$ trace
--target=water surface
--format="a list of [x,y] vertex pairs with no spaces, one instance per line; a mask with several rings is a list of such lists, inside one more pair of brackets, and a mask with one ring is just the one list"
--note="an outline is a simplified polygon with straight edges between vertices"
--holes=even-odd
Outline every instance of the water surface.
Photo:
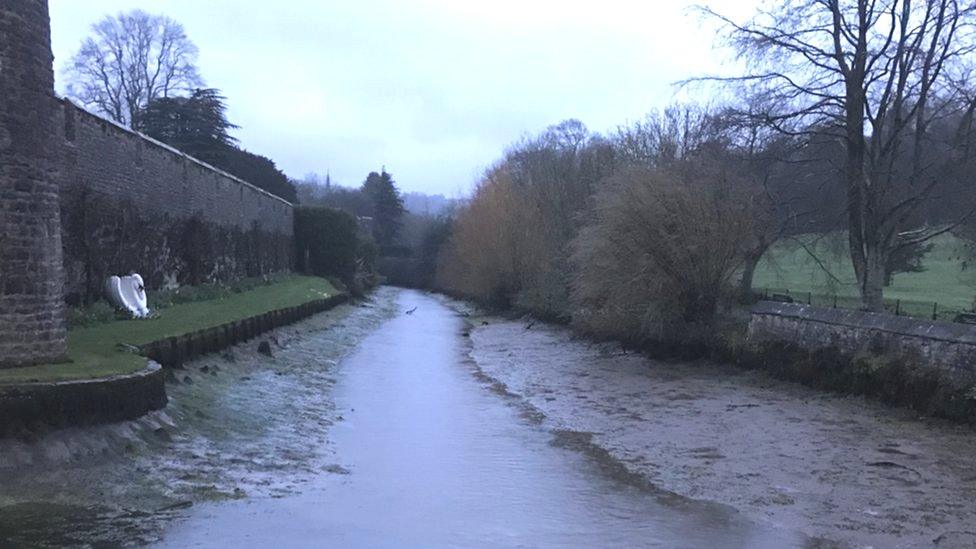
[[334,460],[294,494],[258,496],[197,506],[163,534],[162,545],[173,547],[204,546],[469,547],[781,547],[813,544],[798,535],[750,522],[729,507],[692,501],[662,492],[632,476],[573,433],[549,431],[528,411],[496,385],[483,378],[468,356],[470,348],[463,319],[439,299],[412,291],[395,291],[396,315],[375,328],[339,365],[335,386],[319,398],[334,402],[340,420],[329,429],[327,447]]

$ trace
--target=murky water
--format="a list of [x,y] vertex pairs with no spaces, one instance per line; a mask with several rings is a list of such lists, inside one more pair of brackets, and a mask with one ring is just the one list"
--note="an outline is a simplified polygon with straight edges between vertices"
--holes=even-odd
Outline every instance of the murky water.
[[473,547],[517,546],[642,547],[777,547],[803,545],[805,541],[789,533],[749,523],[728,507],[693,502],[657,491],[631,479],[597,453],[586,452],[585,443],[565,434],[547,431],[515,401],[500,393],[470,364],[462,319],[438,300],[416,292],[402,291],[396,297],[398,314],[377,328],[341,364],[333,396],[343,420],[331,429],[329,439],[337,463],[295,494],[282,497],[258,497],[200,506],[164,534],[162,545],[176,547],[199,546],[320,546],[357,547],[450,546]]
[[[708,361],[685,363],[655,361],[611,343],[598,344],[576,337],[569,329],[521,319],[472,317],[471,354],[483,375],[538,415],[549,430],[571,432],[654,486],[696,499],[725,503],[752,518],[856,547],[976,547],[976,432],[971,427],[918,418],[906,410],[885,407],[870,400],[823,392]],[[451,308],[462,305],[445,299]]]
[[331,426],[340,419],[330,396],[339,361],[395,311],[391,292],[383,291],[371,303],[344,306],[265,336],[273,342],[273,359],[255,352],[259,339],[188,364],[167,386],[171,404],[163,411],[129,423],[63,430],[28,441],[0,440],[0,547],[84,545],[104,547],[147,544],[158,540],[169,524],[203,502],[239,500],[250,497],[282,497],[295,493],[332,464],[327,435]]
[[789,547],[845,545],[885,547],[970,547],[976,540],[976,438],[970,428],[923,421],[867,401],[826,394],[713,364],[662,364],[608,345],[589,344],[562,327],[487,317],[445,298],[382,287],[365,303],[345,306],[268,335],[275,355],[269,358],[256,352],[258,340],[189,364],[169,383],[170,407],[134,422],[51,433],[29,441],[0,441],[0,546],[135,546],[542,547]]

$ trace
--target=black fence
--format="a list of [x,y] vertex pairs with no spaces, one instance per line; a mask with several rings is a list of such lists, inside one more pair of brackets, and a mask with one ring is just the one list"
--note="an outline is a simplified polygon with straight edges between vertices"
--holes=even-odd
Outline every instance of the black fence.
[[[947,306],[938,302],[896,299],[884,299],[885,312],[899,316],[903,316],[969,323],[976,323],[976,314],[973,310]],[[756,290],[757,297],[767,300],[807,304],[820,307],[851,309],[861,309],[861,301],[859,297],[854,296],[791,290],[787,288],[764,288]]]

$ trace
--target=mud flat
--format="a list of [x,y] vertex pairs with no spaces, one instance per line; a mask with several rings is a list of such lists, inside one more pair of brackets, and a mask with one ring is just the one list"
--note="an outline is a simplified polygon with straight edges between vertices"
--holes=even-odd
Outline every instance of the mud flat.
[[780,527],[854,546],[897,547],[921,546],[976,547],[976,434],[972,428],[912,417],[909,413],[860,399],[825,394],[797,385],[772,380],[762,374],[709,363],[661,363],[608,344],[592,344],[575,338],[568,328],[488,317],[471,320],[471,356],[480,370],[502,390],[523,400],[551,430],[613,459],[628,472],[661,489],[694,499],[728,504],[752,518]]

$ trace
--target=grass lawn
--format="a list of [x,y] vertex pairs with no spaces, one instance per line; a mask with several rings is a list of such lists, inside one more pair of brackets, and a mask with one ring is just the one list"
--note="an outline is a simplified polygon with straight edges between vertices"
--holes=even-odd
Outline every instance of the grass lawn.
[[279,309],[294,306],[335,295],[337,291],[327,280],[315,277],[292,276],[277,282],[221,298],[174,305],[158,311],[158,317],[144,320],[125,320],[106,322],[71,330],[68,334],[68,363],[54,364],[0,370],[0,384],[33,381],[53,381],[95,378],[135,372],[146,366],[146,358],[120,348],[120,344],[141,345],[153,341],[212,327]]
[[[753,287],[758,291],[768,290],[778,292],[788,291],[794,297],[805,302],[810,292],[814,304],[831,306],[836,295],[839,307],[855,307],[859,305],[858,291],[844,233],[833,233],[820,237],[812,235],[798,237],[806,247],[793,240],[785,240],[772,248],[757,268]],[[940,318],[951,318],[959,311],[971,309],[976,298],[976,257],[965,242],[949,233],[933,239],[934,248],[924,257],[925,271],[918,273],[901,273],[894,276],[893,284],[884,291],[887,308],[893,308],[895,300],[901,300],[900,309],[902,313],[915,316],[931,316],[934,303],[938,303]],[[824,266],[819,265],[807,250],[812,252]]]

